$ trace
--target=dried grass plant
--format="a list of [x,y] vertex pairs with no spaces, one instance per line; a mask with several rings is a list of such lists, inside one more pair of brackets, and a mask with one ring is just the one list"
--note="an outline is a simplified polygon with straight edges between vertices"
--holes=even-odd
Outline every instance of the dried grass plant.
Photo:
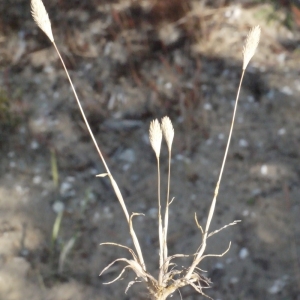
[[[159,272],[158,279],[154,278],[147,270],[140,245],[132,224],[132,218],[140,214],[134,213],[130,215],[128,211],[120,190],[107,165],[102,154],[87,120],[76,92],[63,60],[55,43],[51,28],[51,24],[47,13],[41,0],[31,0],[32,15],[35,21],[40,28],[47,35],[54,46],[64,68],[83,118],[92,140],[107,172],[96,176],[101,177],[108,176],[125,215],[129,230],[135,249],[134,250],[126,246],[114,243],[105,243],[101,245],[110,245],[124,248],[128,250],[132,257],[131,259],[123,258],[117,259],[104,268],[100,275],[117,262],[125,262],[126,265],[118,276],[113,281],[106,283],[109,284],[119,279],[127,268],[134,271],[136,275],[136,280],[129,283],[126,290],[136,282],[144,282],[149,290],[150,299],[162,300],[166,299],[176,291],[181,288],[188,285],[192,286],[197,292],[209,298],[203,291],[203,288],[209,287],[211,283],[209,279],[201,274],[199,265],[204,258],[211,256],[221,257],[230,249],[230,242],[228,249],[224,252],[220,254],[204,254],[207,244],[208,238],[229,226],[234,225],[240,221],[235,221],[213,232],[209,232],[210,226],[214,213],[219,189],[226,160],[232,135],[237,107],[241,86],[246,69],[257,48],[260,37],[260,27],[257,26],[250,30],[244,47],[242,73],[237,93],[229,135],[221,167],[212,202],[210,207],[206,224],[204,230],[200,225],[195,214],[196,224],[202,234],[202,239],[199,246],[194,255],[193,261],[189,267],[179,269],[172,261],[173,259],[188,256],[183,254],[168,255],[167,235],[168,229],[169,207],[172,201],[170,201],[170,183],[171,151],[174,134],[173,125],[168,117],[164,117],[161,122],[157,120],[152,121],[150,125],[149,136],[151,145],[155,153],[157,161],[158,183],[158,224],[159,246]],[[166,141],[169,153],[168,162],[168,176],[166,204],[164,219],[162,217],[161,207],[160,174],[160,151],[163,136]]]

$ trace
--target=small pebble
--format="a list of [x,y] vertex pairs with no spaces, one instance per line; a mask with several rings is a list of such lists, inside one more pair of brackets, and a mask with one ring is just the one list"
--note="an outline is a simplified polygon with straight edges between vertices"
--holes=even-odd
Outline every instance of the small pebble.
[[278,131],[278,135],[285,135],[286,133],[286,129],[284,128],[280,128]]
[[241,258],[242,260],[248,257],[249,253],[248,249],[246,248],[242,248],[239,253],[240,260]]
[[148,214],[151,218],[156,219],[158,215],[158,209],[156,208],[151,208],[148,210]]
[[8,157],[11,158],[15,157],[15,152],[11,151],[9,152],[8,153]]
[[293,92],[291,88],[287,86],[284,86],[281,90],[282,93],[288,95],[293,95]]
[[212,111],[212,105],[209,103],[205,103],[204,106],[204,110],[210,111],[211,109]]
[[131,164],[126,164],[122,166],[122,170],[125,172],[129,170],[131,166]]
[[267,175],[268,171],[268,166],[266,165],[262,165],[260,170],[262,175]]
[[42,180],[42,177],[38,175],[36,176],[34,176],[33,179],[33,184],[37,185],[41,184]]
[[261,194],[261,189],[257,188],[255,190],[254,188],[251,192],[252,197],[253,196],[257,196]]
[[95,176],[95,175],[99,174],[98,170],[94,168],[91,168],[89,172],[90,172],[90,174]]
[[56,203],[55,201],[52,207],[53,211],[58,214],[64,210],[65,208],[65,207],[64,203],[60,201],[56,201]]
[[135,162],[136,158],[136,156],[134,150],[130,149],[127,149],[125,150],[120,154],[118,158],[123,161],[130,163],[131,163]]
[[221,132],[218,136],[219,141],[220,140],[224,140],[225,135],[222,133]]
[[104,213],[105,218],[109,219],[113,218],[114,215],[113,214],[111,211],[111,210],[109,206],[105,206],[103,210],[103,215]]
[[181,154],[177,154],[175,157],[176,160],[181,161],[185,159],[185,157]]
[[60,193],[61,195],[65,195],[69,192],[70,192],[73,187],[73,186],[70,182],[66,182],[66,181],[62,183],[60,189]]
[[171,88],[172,90],[172,83],[169,82],[165,84],[165,88],[170,90]]
[[215,264],[214,268],[217,269],[224,269],[224,264],[219,262]]
[[9,166],[11,168],[15,168],[16,167],[16,163],[14,161],[10,161]]
[[227,258],[226,260],[226,264],[232,264],[233,263],[233,259],[231,258]]
[[249,210],[244,210],[242,213],[243,216],[245,217],[249,216]]
[[282,53],[278,55],[277,56],[277,61],[282,64],[286,61],[286,53]]
[[205,141],[206,145],[212,145],[213,141],[213,140],[209,138],[210,139],[208,139]]
[[33,151],[34,150],[38,149],[40,145],[39,144],[37,141],[32,141],[30,145],[30,147]]
[[254,103],[255,101],[255,99],[253,95],[249,95],[248,97],[247,95],[247,99],[249,103]]
[[55,99],[59,99],[60,97],[60,93],[57,91],[56,90],[53,94],[53,98]]
[[26,188],[20,185],[16,185],[15,190],[16,188],[17,193],[20,195],[25,195],[25,193],[27,193],[29,189],[27,186]]
[[232,284],[235,284],[239,282],[239,279],[236,277],[232,277],[230,280],[231,285]]
[[286,284],[286,278],[281,278],[283,279],[278,279],[274,281],[273,285],[268,289],[268,292],[273,295],[277,294],[282,291],[283,287],[284,288]]
[[247,141],[248,140],[242,139],[240,139],[239,142],[239,146],[243,148],[249,147],[247,146],[249,145]]
[[98,222],[100,219],[100,213],[99,212],[95,212],[92,218],[93,223],[98,223]]

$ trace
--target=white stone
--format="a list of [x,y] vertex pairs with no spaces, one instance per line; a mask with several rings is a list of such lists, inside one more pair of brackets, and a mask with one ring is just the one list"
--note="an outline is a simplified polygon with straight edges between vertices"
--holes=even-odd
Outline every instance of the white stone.
[[242,139],[240,139],[239,142],[239,146],[243,148],[249,147],[247,146],[249,145],[247,141],[248,140]]
[[249,252],[247,248],[242,248],[239,253],[239,255],[240,259],[244,259],[248,257],[249,256]]
[[260,170],[262,175],[267,175],[268,173],[268,166],[266,165],[262,165]]
[[58,214],[59,213],[61,213],[65,208],[65,207],[64,203],[60,201],[56,201],[56,203],[55,201],[52,207],[53,211]]
[[38,175],[36,176],[34,176],[33,179],[33,184],[37,185],[41,184],[42,180],[42,177]]

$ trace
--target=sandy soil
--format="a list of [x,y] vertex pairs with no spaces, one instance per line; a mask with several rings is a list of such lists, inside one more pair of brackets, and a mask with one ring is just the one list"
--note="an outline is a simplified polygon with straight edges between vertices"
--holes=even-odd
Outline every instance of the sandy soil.
[[[149,144],[148,133],[150,120],[168,115],[172,119],[175,129],[172,166],[171,196],[175,198],[170,211],[169,252],[174,253],[194,254],[200,244],[201,236],[193,218],[196,211],[200,223],[204,226],[220,168],[230,125],[234,101],[241,72],[241,55],[243,43],[250,27],[259,24],[262,28],[262,37],[258,52],[250,64],[241,93],[236,124],[213,223],[212,231],[235,220],[243,220],[238,225],[226,229],[210,239],[207,252],[218,254],[224,251],[231,240],[231,249],[224,257],[206,259],[201,266],[214,285],[206,293],[215,299],[287,299],[300,299],[300,185],[300,127],[299,32],[286,29],[280,21],[285,13],[279,10],[270,21],[271,5],[233,5],[203,8],[200,1],[106,1],[94,0],[82,2],[74,1],[48,0],[45,4],[52,20],[54,36],[69,69],[91,125],[109,166],[118,183],[130,211],[144,213],[144,217],[136,218],[134,225],[141,244],[149,271],[156,273],[158,261],[156,175],[155,157]],[[117,276],[122,268],[120,263],[99,278],[99,273],[107,264],[119,257],[130,257],[123,249],[98,245],[108,241],[132,246],[124,215],[107,179],[94,177],[104,170],[85,128],[56,53],[47,39],[32,21],[28,1],[18,0],[13,4],[1,3],[0,38],[0,263],[0,300],[32,299],[80,300],[113,299],[147,299],[147,291],[135,284],[125,295],[126,284],[135,277],[130,272],[124,273],[124,280],[108,285],[102,285]],[[165,193],[167,171],[167,152],[164,146],[162,152],[162,186]],[[190,288],[181,289],[181,297],[187,300],[203,298]],[[53,228],[63,210],[62,218],[57,237],[52,239]],[[190,258],[177,263],[187,265]],[[180,299],[178,292],[172,299]]]

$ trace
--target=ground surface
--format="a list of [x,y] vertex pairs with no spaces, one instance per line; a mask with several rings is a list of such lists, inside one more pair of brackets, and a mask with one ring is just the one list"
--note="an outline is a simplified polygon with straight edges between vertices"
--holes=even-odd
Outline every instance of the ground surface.
[[[156,213],[156,174],[155,159],[147,137],[150,120],[169,115],[175,125],[175,135],[173,150],[171,196],[175,198],[170,214],[169,253],[194,254],[200,244],[200,233],[193,218],[196,211],[200,223],[204,225],[221,164],[232,114],[232,110],[241,71],[241,54],[243,42],[250,27],[261,24],[262,37],[258,52],[250,64],[242,90],[235,129],[218,201],[212,231],[235,220],[243,220],[238,225],[226,229],[209,240],[208,253],[222,253],[232,241],[231,250],[223,257],[208,259],[200,266],[213,281],[213,288],[206,293],[215,299],[300,299],[300,204],[300,97],[298,30],[290,31],[274,18],[267,22],[272,7],[265,5],[251,6],[201,7],[201,2],[166,1],[135,4],[129,1],[84,1],[50,1],[45,1],[53,26],[54,36],[69,69],[89,120],[108,164],[120,187],[130,212],[144,213],[146,217],[138,217],[134,223],[150,272],[157,270],[158,252]],[[137,286],[124,293],[128,281],[133,279],[131,272],[125,273],[124,280],[110,285],[102,285],[117,276],[123,266],[117,265],[99,279],[98,274],[110,262],[119,257],[130,257],[123,249],[98,245],[106,240],[132,246],[124,216],[107,179],[96,178],[104,169],[89,138],[57,56],[48,40],[33,23],[27,1],[17,0],[13,5],[1,4],[0,49],[1,130],[0,135],[0,300],[31,299],[146,299],[148,293]],[[57,214],[64,207],[64,211],[57,238],[51,239]],[[162,186],[166,187],[167,153],[164,146],[162,156]],[[181,291],[183,299],[199,299],[203,297],[187,287]],[[181,299],[176,293],[172,299]],[[189,263],[188,259],[178,265]]]

